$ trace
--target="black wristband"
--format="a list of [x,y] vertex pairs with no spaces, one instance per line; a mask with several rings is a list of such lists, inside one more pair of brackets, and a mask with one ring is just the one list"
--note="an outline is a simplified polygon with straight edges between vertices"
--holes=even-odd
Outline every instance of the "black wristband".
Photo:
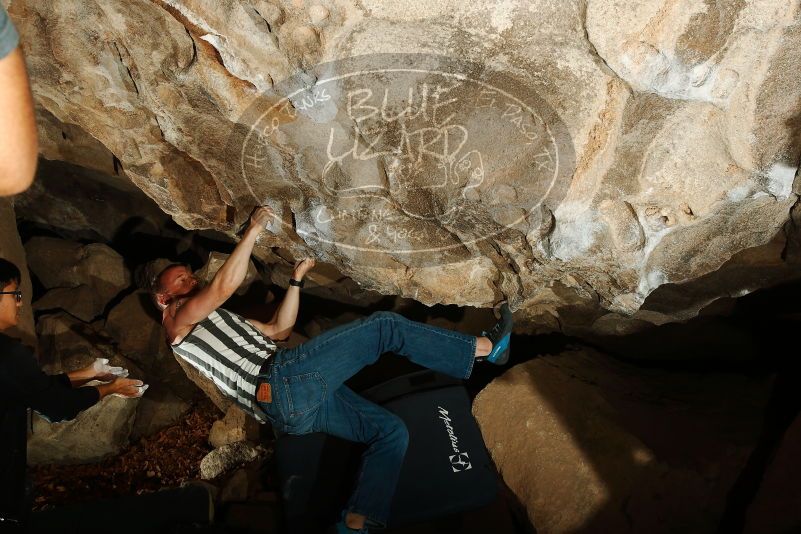
[[290,286],[296,286],[300,288],[304,287],[304,281],[303,280],[299,281],[293,278],[290,278],[289,283]]

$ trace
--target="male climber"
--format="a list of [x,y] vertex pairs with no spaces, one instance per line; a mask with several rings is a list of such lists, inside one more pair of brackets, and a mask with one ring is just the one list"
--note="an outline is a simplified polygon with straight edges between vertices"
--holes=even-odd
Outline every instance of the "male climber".
[[268,322],[244,318],[221,307],[243,282],[256,239],[273,214],[269,208],[263,207],[255,211],[243,236],[233,252],[208,285],[201,285],[188,266],[175,264],[149,275],[149,287],[154,301],[162,311],[162,322],[168,342],[174,351],[214,382],[216,386],[260,422],[269,421],[277,433],[301,434],[321,432],[369,445],[363,455],[357,484],[337,529],[341,532],[367,532],[366,526],[385,526],[408,441],[407,429],[401,419],[387,410],[360,397],[344,385],[345,381],[386,352],[397,353],[422,366],[462,379],[469,377],[475,360],[482,359],[501,365],[508,361],[512,319],[508,304],[501,305],[501,318],[491,330],[478,337],[409,320],[395,313],[383,311],[329,330],[292,349],[278,348],[273,341],[287,337],[295,324],[303,278],[316,262],[306,258],[296,265],[285,297]]

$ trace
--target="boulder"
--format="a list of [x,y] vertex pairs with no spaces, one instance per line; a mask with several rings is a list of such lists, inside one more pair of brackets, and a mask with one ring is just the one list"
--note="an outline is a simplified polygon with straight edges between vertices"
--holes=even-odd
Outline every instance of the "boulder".
[[[15,197],[15,208],[22,219],[56,229],[59,234],[76,240],[114,243],[120,251],[138,245],[152,255],[153,247],[161,237],[177,237],[169,217],[125,175],[118,160],[100,143],[76,125],[62,123],[40,106],[36,111],[40,128],[45,126],[46,132],[40,133],[40,158],[35,182],[27,191]],[[56,136],[60,140],[58,144],[47,142]]]
[[187,379],[198,389],[204,393],[222,413],[227,413],[229,409],[235,406],[235,402],[229,397],[219,390],[212,380],[208,378],[182,358],[176,355],[174,359],[177,363]]
[[104,328],[117,344],[121,352],[141,366],[150,377],[167,386],[176,394],[185,400],[191,400],[198,390],[187,377],[168,346],[160,322],[160,314],[145,291],[137,291],[125,297],[109,312]]
[[202,459],[200,466],[201,478],[204,480],[211,480],[241,465],[252,461],[264,455],[265,451],[259,446],[255,446],[247,442],[241,441],[235,443],[229,444],[213,450]]
[[[81,413],[73,420],[53,423],[38,415],[33,416],[33,432],[28,441],[28,459],[31,464],[54,463],[81,463],[98,461],[107,456],[119,453],[129,442],[138,406],[143,399],[126,399],[110,396]],[[107,358],[112,366],[120,366],[128,369],[130,378],[144,378],[140,369],[116,350],[110,339],[101,332],[66,313],[62,312],[41,317],[36,325],[39,338],[40,365],[46,374],[55,374],[72,371],[89,365],[97,358]]]
[[35,302],[33,304],[33,309],[38,312],[44,312],[56,310],[63,310],[84,322],[91,322],[102,315],[108,302],[96,291],[85,283],[73,288],[64,287],[51,289]]
[[172,355],[160,323],[161,314],[153,304],[148,293],[144,291],[138,291],[124,297],[109,313],[104,325],[105,329],[113,338],[121,350],[127,353],[145,358],[165,358]]
[[40,342],[39,349],[39,365],[47,374],[56,374],[81,368],[90,364],[97,358],[108,358],[111,366],[120,366],[128,369],[132,378],[142,378],[144,374],[142,370],[136,363],[122,355],[114,345],[113,340],[96,324],[86,324],[64,311],[41,316],[37,322],[37,335]]
[[511,368],[479,393],[472,408],[493,459],[505,481],[528,512],[532,524],[540,533],[595,532],[714,532],[721,519],[729,492],[758,440],[772,377],[668,371],[635,367],[588,349],[576,349],[557,355],[545,355]]
[[254,419],[237,406],[231,406],[227,411],[223,419],[214,422],[210,431],[209,438],[209,442],[215,449],[225,445],[245,440],[254,442],[258,441],[260,428],[260,424]]
[[[15,0],[8,8],[25,44],[46,156],[126,176],[183,228],[214,230],[233,238],[256,204],[271,204],[277,217],[256,245],[255,255],[283,276],[296,259],[312,255],[353,281],[352,287],[312,288],[321,294],[353,291],[355,301],[372,302],[376,295],[401,295],[429,305],[440,303],[488,308],[504,298],[512,303],[521,333],[559,330],[572,334],[628,331],[642,324],[687,320],[716,300],[799,278],[797,184],[801,90],[794,73],[801,70],[799,1],[750,0],[682,3],[670,0],[504,1],[403,3],[381,0],[366,3],[218,2],[50,2]],[[776,239],[783,254],[764,254]]]
[[[339,304],[358,306],[363,308],[376,305],[389,297],[378,292],[363,287],[353,279],[339,271],[336,266],[328,263],[317,261],[314,268],[308,272],[304,279],[303,294],[327,299]],[[294,270],[294,263],[277,262],[272,265],[271,276],[272,283],[282,288],[288,288],[290,279]]]
[[30,269],[44,287],[48,289],[59,287],[75,287],[83,281],[78,280],[74,269],[83,247],[80,243],[59,238],[51,237],[33,237],[25,243],[26,253],[30,260]]
[[[112,299],[131,284],[131,276],[122,257],[115,251],[102,243],[94,243],[86,245],[57,238],[47,237],[33,237],[25,245],[27,254],[30,259],[30,268],[45,288],[76,288],[82,285],[87,286],[90,291],[94,292],[93,305],[89,310],[103,309]],[[61,295],[69,306],[78,306],[79,304],[67,302],[72,298],[77,299],[86,295],[81,290],[70,296]]]
[[33,464],[58,464],[87,463],[99,461],[106,457],[120,453],[129,442],[137,408],[141,399],[129,399],[110,396],[103,399],[97,404],[82,412],[73,420],[55,423],[51,423],[40,416],[34,414],[32,433],[28,440],[28,463]]
[[164,383],[156,383],[148,388],[147,392],[140,400],[131,434],[131,439],[136,440],[142,437],[150,436],[165,428],[177,424],[185,413],[190,409],[191,403],[174,394]]
[[[205,283],[210,283],[216,273],[228,258],[229,254],[218,252],[211,252],[205,265],[199,270],[195,272],[196,276]],[[261,279],[260,275],[253,262],[249,260],[247,271],[244,280],[235,293],[241,295],[245,294],[248,290],[251,284],[256,281]]]

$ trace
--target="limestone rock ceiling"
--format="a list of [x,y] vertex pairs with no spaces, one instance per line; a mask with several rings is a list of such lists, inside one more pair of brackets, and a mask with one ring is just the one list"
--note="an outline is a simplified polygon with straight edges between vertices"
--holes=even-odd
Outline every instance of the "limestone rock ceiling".
[[425,302],[488,306],[506,297],[514,304],[521,329],[618,332],[647,323],[689,318],[709,303],[794,277],[794,236],[785,234],[797,196],[793,186],[801,151],[801,86],[796,83],[801,66],[801,2],[768,0],[640,0],[424,2],[406,1],[126,0],[53,2],[14,0],[9,9],[20,29],[43,122],[44,156],[86,165],[87,156],[61,149],[53,119],[88,134],[114,155],[129,178],[183,227],[216,229],[233,236],[255,204],[270,203],[280,218],[258,245],[258,257],[275,263],[272,247],[330,262],[365,287]]

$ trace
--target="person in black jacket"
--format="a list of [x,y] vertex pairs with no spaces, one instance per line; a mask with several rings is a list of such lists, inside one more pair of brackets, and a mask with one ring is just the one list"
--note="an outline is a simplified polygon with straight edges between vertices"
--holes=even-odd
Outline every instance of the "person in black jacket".
[[[124,397],[140,397],[147,387],[140,381],[117,376],[128,373],[120,368],[109,367],[107,360],[100,359],[84,369],[56,375],[47,375],[40,370],[31,350],[18,341],[1,333],[17,324],[22,303],[22,293],[19,289],[20,270],[12,263],[0,257],[0,531],[22,531],[28,515],[29,504],[26,494],[26,433],[27,408],[32,408],[53,422],[72,419],[107,395],[116,395]],[[109,382],[93,387],[78,387],[91,380]]]

